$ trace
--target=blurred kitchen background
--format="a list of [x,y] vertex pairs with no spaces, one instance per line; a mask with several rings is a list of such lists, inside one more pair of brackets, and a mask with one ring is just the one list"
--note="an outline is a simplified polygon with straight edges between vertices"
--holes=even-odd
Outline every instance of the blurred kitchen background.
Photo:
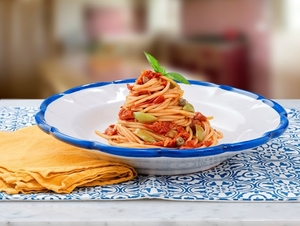
[[143,54],[144,50],[154,56],[170,71],[176,71],[188,78],[228,85],[258,93],[268,98],[300,98],[300,0],[108,0],[0,0],[0,98],[43,98],[79,85],[95,82],[138,77],[141,71],[150,68]]

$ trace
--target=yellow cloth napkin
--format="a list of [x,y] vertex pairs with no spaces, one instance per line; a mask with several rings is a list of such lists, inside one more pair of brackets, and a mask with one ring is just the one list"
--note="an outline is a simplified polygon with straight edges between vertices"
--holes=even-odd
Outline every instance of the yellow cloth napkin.
[[134,179],[138,173],[130,166],[123,164],[102,160],[99,154],[95,151],[84,150],[65,143],[45,133],[36,126],[31,126],[12,132],[0,132],[0,190],[9,194],[43,192],[51,190],[57,193],[70,193],[77,187],[99,186],[119,183]]

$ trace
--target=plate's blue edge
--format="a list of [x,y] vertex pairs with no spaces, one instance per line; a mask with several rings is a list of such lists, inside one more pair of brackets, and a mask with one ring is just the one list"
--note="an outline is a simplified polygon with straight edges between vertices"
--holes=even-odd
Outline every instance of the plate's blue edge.
[[109,82],[97,82],[75,87],[49,97],[43,101],[38,112],[36,113],[35,118],[37,125],[45,132],[52,135],[56,138],[65,142],[82,148],[98,150],[105,153],[127,157],[172,157],[177,158],[198,157],[211,156],[228,152],[238,152],[243,150],[250,149],[263,144],[274,138],[279,136],[285,132],[289,124],[287,113],[283,107],[276,102],[261,95],[229,86],[194,80],[189,80],[190,83],[194,85],[203,86],[214,87],[228,91],[237,93],[241,95],[247,96],[260,101],[272,108],[280,115],[280,122],[278,126],[275,130],[268,131],[259,138],[248,141],[226,144],[221,144],[216,146],[205,148],[178,150],[163,148],[128,148],[111,146],[95,141],[81,140],[62,133],[56,128],[48,124],[45,119],[45,114],[49,105],[53,102],[65,95],[77,92],[81,90],[113,84],[126,84],[135,82],[134,78],[130,79],[120,80]]

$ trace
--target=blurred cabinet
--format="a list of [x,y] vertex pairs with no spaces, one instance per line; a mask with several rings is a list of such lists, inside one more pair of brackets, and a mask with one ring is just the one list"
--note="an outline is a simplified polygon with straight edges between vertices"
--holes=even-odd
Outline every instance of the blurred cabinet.
[[245,41],[237,39],[235,40],[228,40],[221,37],[214,37],[201,36],[185,39],[181,39],[174,41],[170,44],[169,61],[171,65],[182,68],[194,73],[204,74],[210,82],[222,85],[227,85],[242,89],[249,90],[247,59],[247,47]]

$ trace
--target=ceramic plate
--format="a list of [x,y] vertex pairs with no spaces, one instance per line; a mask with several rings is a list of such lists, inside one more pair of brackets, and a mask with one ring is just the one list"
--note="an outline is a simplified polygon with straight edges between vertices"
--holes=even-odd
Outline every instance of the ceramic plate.
[[195,110],[207,116],[214,116],[210,123],[214,128],[223,132],[224,137],[220,140],[218,145],[213,147],[183,150],[160,148],[125,148],[108,145],[106,140],[96,135],[95,130],[103,131],[111,124],[116,124],[118,112],[128,93],[127,84],[134,83],[135,79],[128,79],[111,82],[101,82],[75,87],[62,93],[51,96],[44,100],[35,118],[38,125],[42,130],[67,143],[90,150],[98,151],[105,159],[126,163],[134,166],[139,173],[146,174],[169,175],[191,173],[207,169],[219,164],[223,161],[242,151],[248,151],[255,147],[263,144],[284,133],[288,125],[287,113],[279,104],[258,94],[238,89],[232,87],[197,81],[190,81],[191,85],[179,84],[184,91],[184,98],[194,105]]

